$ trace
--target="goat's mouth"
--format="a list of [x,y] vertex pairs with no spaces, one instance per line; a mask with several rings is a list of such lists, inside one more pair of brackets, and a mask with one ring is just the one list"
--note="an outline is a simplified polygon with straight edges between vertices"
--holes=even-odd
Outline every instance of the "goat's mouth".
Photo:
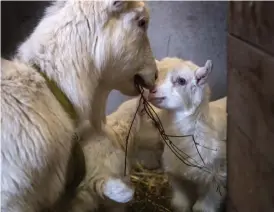
[[167,97],[159,97],[149,96],[148,100],[153,104],[159,104],[163,102],[166,98]]
[[135,86],[140,86],[144,88],[149,89],[153,86],[151,85],[150,85],[147,83],[146,82],[144,78],[138,74],[134,76],[134,82]]

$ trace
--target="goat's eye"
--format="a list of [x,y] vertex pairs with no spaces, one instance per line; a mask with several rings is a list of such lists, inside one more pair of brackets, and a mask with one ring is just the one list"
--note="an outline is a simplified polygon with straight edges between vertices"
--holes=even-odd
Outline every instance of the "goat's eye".
[[177,83],[180,85],[185,85],[186,84],[186,80],[183,78],[179,77],[178,79],[177,77]]
[[138,21],[138,26],[142,28],[145,28],[146,24],[146,21],[143,19],[142,19]]
[[144,18],[140,18],[138,21],[138,25],[140,28],[144,28],[145,30],[147,23],[147,22]]

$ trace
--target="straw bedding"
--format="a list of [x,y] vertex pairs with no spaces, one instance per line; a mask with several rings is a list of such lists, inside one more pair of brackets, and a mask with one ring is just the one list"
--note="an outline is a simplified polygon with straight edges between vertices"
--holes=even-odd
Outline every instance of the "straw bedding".
[[170,186],[167,177],[162,170],[150,170],[144,169],[140,164],[135,169],[131,175],[131,180],[135,187],[135,198],[129,205],[127,211],[137,212],[171,212],[172,210],[170,204],[171,197],[170,192]]

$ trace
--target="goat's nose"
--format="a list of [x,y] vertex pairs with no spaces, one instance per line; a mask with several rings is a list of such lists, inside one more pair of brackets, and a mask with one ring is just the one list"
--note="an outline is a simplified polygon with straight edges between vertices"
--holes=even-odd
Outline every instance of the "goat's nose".
[[150,93],[156,93],[157,92],[157,88],[154,86],[151,90],[150,88]]

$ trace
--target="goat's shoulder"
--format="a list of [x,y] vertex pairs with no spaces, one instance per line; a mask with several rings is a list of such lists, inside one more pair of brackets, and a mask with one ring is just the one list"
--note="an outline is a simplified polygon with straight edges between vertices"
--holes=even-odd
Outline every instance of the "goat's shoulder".
[[[1,108],[2,112],[1,123],[1,140],[2,144],[1,153],[3,156],[2,165],[6,172],[2,176],[4,183],[2,185],[3,192],[12,190],[14,193],[25,195],[25,188],[31,191],[26,198],[39,198],[44,201],[44,196],[51,190],[52,200],[56,198],[61,190],[63,185],[56,181],[56,177],[54,173],[59,173],[60,177],[64,177],[67,163],[69,158],[72,145],[73,126],[72,122],[48,88],[46,83],[42,76],[29,66],[18,62],[2,61],[1,100]],[[32,189],[36,186],[40,188],[46,188],[41,195],[41,190]],[[46,184],[43,181],[45,176],[48,180]],[[48,202],[44,204],[52,204],[52,202]],[[43,186],[39,185],[43,182]]]
[[[2,107],[2,132],[4,137],[3,142],[8,145],[15,145],[19,148],[20,145],[28,146],[28,150],[33,150],[33,157],[37,154],[44,155],[46,151],[54,151],[60,148],[64,151],[63,144],[66,144],[65,149],[71,146],[70,142],[74,128],[71,121],[59,103],[55,98],[48,88],[44,78],[32,68],[22,63],[18,62],[4,61],[2,59],[2,68],[3,80],[1,81]],[[32,149],[29,145],[34,145],[37,147]],[[45,147],[43,148],[36,148],[40,145]],[[7,146],[7,150],[11,150],[13,149]],[[30,161],[35,158],[29,158]]]

